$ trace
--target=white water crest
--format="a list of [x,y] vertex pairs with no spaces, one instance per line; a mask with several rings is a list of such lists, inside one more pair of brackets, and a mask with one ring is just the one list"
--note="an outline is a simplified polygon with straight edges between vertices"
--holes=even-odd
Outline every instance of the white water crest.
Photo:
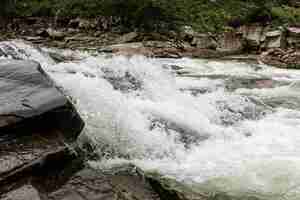
[[[95,167],[102,167],[116,163],[131,162],[146,170],[156,170],[165,175],[181,181],[196,183],[209,183],[225,191],[254,192],[265,194],[270,199],[300,199],[300,86],[300,71],[279,69],[267,66],[227,61],[215,61],[186,59],[157,59],[138,56],[129,57],[100,55],[91,57],[86,53],[77,52],[80,61],[56,63],[47,55],[19,41],[12,44],[26,52],[24,58],[33,59],[41,63],[43,67],[56,82],[74,101],[77,108],[86,122],[85,136],[92,142],[102,159],[90,163]],[[235,80],[251,80],[249,84],[237,84]],[[241,85],[237,88],[229,87],[230,84]]]

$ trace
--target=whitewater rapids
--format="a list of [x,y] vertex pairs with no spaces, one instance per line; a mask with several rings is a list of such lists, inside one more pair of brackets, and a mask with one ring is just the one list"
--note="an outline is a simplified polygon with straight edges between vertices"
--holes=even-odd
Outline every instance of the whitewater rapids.
[[[226,191],[253,192],[261,193],[274,199],[300,199],[300,71],[280,69],[262,65],[224,61],[215,61],[188,59],[157,59],[138,56],[128,57],[108,55],[92,55],[87,52],[61,51],[45,49],[41,50],[19,41],[5,43],[15,55],[2,55],[2,57],[16,57],[22,59],[32,59],[40,63],[45,70],[72,99],[87,124],[83,137],[91,142],[102,159],[97,161],[91,161],[92,166],[101,168],[118,163],[133,163],[145,170],[154,170],[180,181],[199,183],[209,182]],[[72,55],[78,61],[72,61],[57,63],[47,54],[52,51],[68,56]]]

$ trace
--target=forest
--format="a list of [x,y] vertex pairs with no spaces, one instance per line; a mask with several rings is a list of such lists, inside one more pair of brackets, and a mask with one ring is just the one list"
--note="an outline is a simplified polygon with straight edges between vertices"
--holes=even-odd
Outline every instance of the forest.
[[121,25],[130,31],[138,29],[148,30],[175,29],[183,25],[189,25],[199,32],[220,32],[229,27],[237,27],[244,24],[251,23],[271,24],[275,26],[279,25],[283,26],[298,25],[300,22],[300,14],[299,1],[295,0],[171,0],[173,1],[165,0],[63,0],[2,0],[1,13],[2,17],[10,18],[13,17],[45,17],[70,18],[82,17],[83,18],[93,18],[101,16],[118,18]]

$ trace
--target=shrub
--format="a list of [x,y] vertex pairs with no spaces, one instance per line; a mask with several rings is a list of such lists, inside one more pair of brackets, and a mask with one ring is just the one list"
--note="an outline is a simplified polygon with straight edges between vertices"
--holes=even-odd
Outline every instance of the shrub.
[[283,6],[281,7],[276,7],[272,8],[272,13],[271,11],[272,16],[277,24],[294,25],[296,25],[300,23],[300,8],[296,8],[287,6]]
[[[100,16],[104,16],[108,17],[113,16],[116,22],[115,25],[122,27],[124,31],[140,30],[145,31],[159,31],[174,29],[176,30],[181,24],[190,25],[196,30],[200,32],[210,32],[215,33],[223,31],[226,26],[237,27],[248,23],[259,22],[263,24],[273,23],[282,24],[292,24],[299,23],[300,19],[300,8],[287,7],[289,0],[62,0],[19,0],[17,3],[16,15],[21,16],[57,16],[67,18],[73,18],[78,17],[90,18]],[[1,8],[3,13],[8,13],[7,8],[9,8],[8,3],[16,0],[3,0]]]

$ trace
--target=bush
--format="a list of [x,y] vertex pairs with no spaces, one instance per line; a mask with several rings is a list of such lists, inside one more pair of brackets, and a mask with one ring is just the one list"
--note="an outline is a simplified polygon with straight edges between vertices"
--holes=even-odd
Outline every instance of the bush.
[[16,15],[24,17],[25,16],[52,16],[55,14],[53,5],[50,0],[44,0],[40,1],[36,0],[25,0],[21,1],[18,1],[18,2],[16,6]]
[[283,6],[281,7],[276,7],[272,8],[272,13],[271,11],[272,16],[277,24],[292,25],[296,25],[300,23],[300,8],[296,8],[287,6]]
[[15,6],[15,1],[13,0],[3,0],[1,1],[0,12],[0,16],[4,17],[11,16],[14,14]]
[[[196,30],[200,32],[210,32],[215,33],[224,31],[225,27],[229,25],[233,27],[237,27],[244,24],[258,22],[263,24],[276,23],[294,24],[300,21],[300,8],[287,7],[289,0],[196,0],[62,0],[18,0],[16,14],[20,16],[58,16],[64,18],[72,18],[79,17],[90,18],[99,16],[114,17],[115,24],[123,28],[124,31],[140,30],[145,31],[161,31],[165,30],[176,29],[182,25],[190,25]],[[2,9],[6,7],[4,2],[12,2],[15,0],[3,0]]]

